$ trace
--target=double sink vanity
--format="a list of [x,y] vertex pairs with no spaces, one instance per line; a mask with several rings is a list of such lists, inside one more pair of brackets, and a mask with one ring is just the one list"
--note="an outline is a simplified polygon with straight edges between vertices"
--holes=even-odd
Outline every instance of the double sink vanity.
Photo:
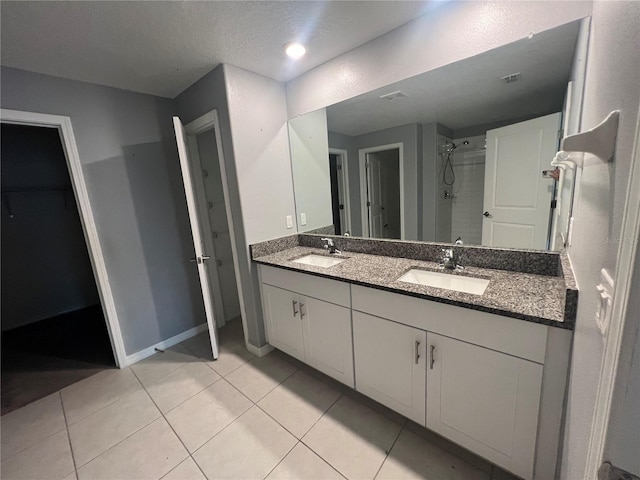
[[323,248],[322,236],[301,234],[252,245],[252,259],[258,263],[267,341],[273,346],[512,473],[525,479],[554,477],[560,436],[570,346],[578,292],[566,257],[556,252],[524,251],[478,247],[453,247],[464,269],[446,270],[439,265],[445,244],[332,237],[342,252],[333,255]]

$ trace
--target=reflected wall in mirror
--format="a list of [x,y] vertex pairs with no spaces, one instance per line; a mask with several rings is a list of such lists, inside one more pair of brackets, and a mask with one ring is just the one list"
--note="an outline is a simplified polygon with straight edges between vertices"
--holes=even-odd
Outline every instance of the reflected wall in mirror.
[[[562,133],[571,134],[578,132],[588,32],[588,19],[582,19],[532,36],[477,56],[418,75],[290,120],[289,131],[299,233],[334,225],[337,234],[409,240],[453,242],[460,237],[465,243],[504,247],[544,249],[561,247],[568,227],[576,172],[562,171],[563,184],[544,174],[558,149]],[[556,202],[565,210],[553,210]]]

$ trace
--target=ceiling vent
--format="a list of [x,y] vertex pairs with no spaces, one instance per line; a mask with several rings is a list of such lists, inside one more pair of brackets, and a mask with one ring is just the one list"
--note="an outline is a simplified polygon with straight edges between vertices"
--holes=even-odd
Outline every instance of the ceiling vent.
[[520,79],[520,71],[516,73],[511,74],[501,77],[501,79],[507,84],[514,83]]
[[401,98],[406,98],[409,96],[408,95],[401,91],[395,91],[390,93],[382,95],[378,98],[383,99],[385,99],[390,101],[395,100]]

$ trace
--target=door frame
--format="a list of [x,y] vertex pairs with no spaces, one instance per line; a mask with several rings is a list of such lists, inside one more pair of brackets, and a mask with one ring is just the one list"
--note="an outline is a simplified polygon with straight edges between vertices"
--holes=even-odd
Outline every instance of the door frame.
[[[240,281],[239,261],[233,215],[232,216],[229,188],[229,183],[222,143],[222,138],[217,110],[213,109],[185,125],[184,130],[188,136],[189,152],[190,160],[193,147],[192,142],[198,134],[214,129],[218,159],[221,176],[225,206],[229,231],[236,282],[245,341],[248,345],[244,297]],[[202,208],[201,200],[206,198],[204,191],[204,185],[198,156],[197,168],[192,168],[192,173],[195,177],[196,195],[196,206],[200,212]],[[213,305],[217,315],[219,307],[222,312],[222,302],[219,306]],[[205,242],[213,243],[209,233]],[[219,290],[219,278],[216,271],[217,284]]]
[[[638,115],[626,197],[617,256],[611,317],[607,335],[604,339],[605,345],[604,356],[599,379],[586,462],[586,478],[597,478],[597,472],[605,458],[606,444],[613,413],[616,406],[614,397],[618,389],[626,383],[631,365],[631,354],[637,335],[624,335],[634,325],[627,325],[629,297],[634,293],[631,288],[634,272],[634,267],[636,255],[640,255],[639,243],[640,239],[640,115]],[[625,351],[626,356],[621,363],[621,355]]]
[[339,177],[339,182],[342,184],[343,198],[345,225],[342,226],[342,230],[347,231],[351,234],[351,222],[350,199],[348,172],[348,151],[344,149],[329,148],[329,154],[337,155],[340,158],[342,167],[341,172],[343,173]]
[[50,128],[56,129],[59,133],[65,156],[72,187],[93,272],[103,311],[116,366],[120,368],[126,367],[128,363],[114,299],[91,205],[80,158],[77,147],[70,117],[40,113],[4,109],[0,109],[0,121],[3,123]]
[[[197,139],[197,135],[201,134],[214,129],[213,125],[205,125],[204,127],[196,120],[184,126],[185,136],[185,140],[188,150],[188,160],[191,165],[191,173],[193,177],[192,181],[194,189],[196,208],[200,223],[206,234],[202,235],[206,250],[212,261],[208,263],[207,271],[210,282],[211,293],[214,303],[213,307],[216,326],[218,329],[226,323],[226,321],[222,299],[220,281],[217,264],[218,259],[211,233],[212,231],[208,213],[208,204],[204,184],[204,176]],[[211,265],[216,265],[215,270]]]
[[405,238],[405,217],[404,194],[404,172],[403,163],[404,155],[404,142],[382,145],[360,149],[358,150],[359,156],[360,197],[361,201],[361,216],[363,237],[370,237],[369,217],[367,204],[368,174],[366,167],[367,155],[371,153],[397,149],[399,152],[400,214],[400,220],[401,240]]

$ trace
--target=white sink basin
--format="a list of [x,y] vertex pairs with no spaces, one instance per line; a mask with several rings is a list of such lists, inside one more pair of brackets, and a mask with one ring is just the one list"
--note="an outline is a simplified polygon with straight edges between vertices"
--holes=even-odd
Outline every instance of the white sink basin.
[[488,279],[449,274],[429,271],[418,269],[411,269],[398,279],[400,281],[438,288],[451,290],[478,295],[482,295],[489,283]]
[[334,266],[340,263],[346,259],[344,258],[338,258],[323,256],[321,255],[312,254],[293,260],[294,263],[298,263],[320,267],[326,268]]

